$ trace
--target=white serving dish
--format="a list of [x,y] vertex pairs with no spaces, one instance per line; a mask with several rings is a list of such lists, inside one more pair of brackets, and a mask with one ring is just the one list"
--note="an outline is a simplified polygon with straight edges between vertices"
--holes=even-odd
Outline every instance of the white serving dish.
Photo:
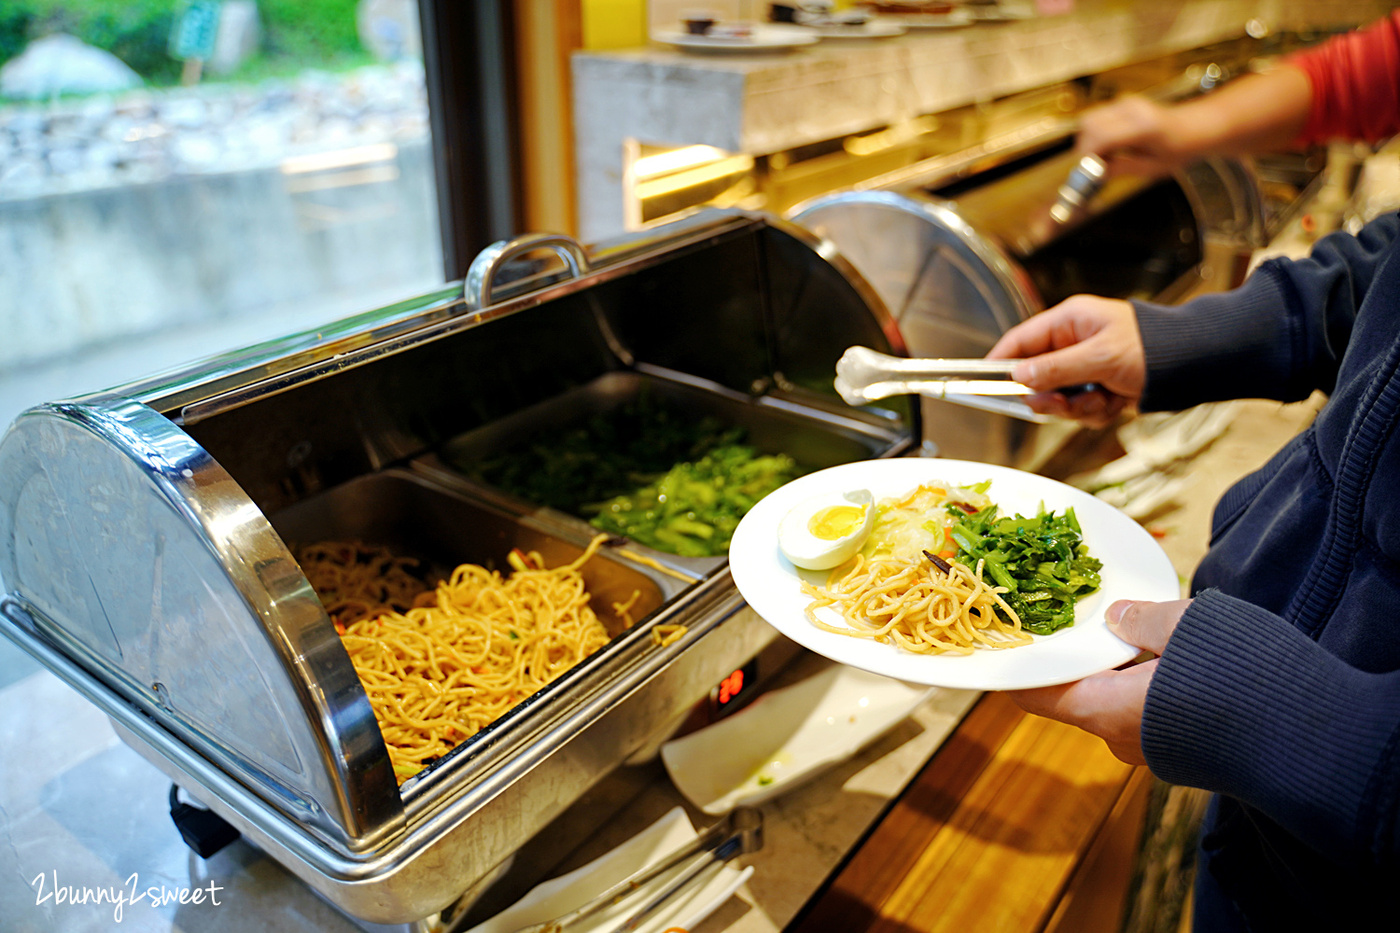
[[805,26],[784,24],[753,24],[750,32],[746,35],[739,36],[722,33],[712,34],[692,34],[680,29],[658,29],[652,33],[653,41],[675,46],[686,51],[708,53],[782,51],[814,44],[820,39],[816,31]]
[[860,751],[911,714],[934,691],[835,663],[826,670],[789,687],[767,693],[746,708],[718,723],[662,745],[661,756],[673,782],[685,797],[708,814],[723,814],[737,806],[758,804],[792,788]]
[[[519,901],[466,933],[512,933],[528,925],[548,922],[582,906],[636,872],[656,863],[697,836],[685,812],[678,806],[631,839],[576,870],[537,885]],[[640,933],[658,933],[674,926],[692,930],[751,877],[752,867],[740,869],[727,864],[705,884],[677,895],[671,902],[635,929]],[[642,901],[641,896],[623,901],[569,927],[570,933],[614,930]]]

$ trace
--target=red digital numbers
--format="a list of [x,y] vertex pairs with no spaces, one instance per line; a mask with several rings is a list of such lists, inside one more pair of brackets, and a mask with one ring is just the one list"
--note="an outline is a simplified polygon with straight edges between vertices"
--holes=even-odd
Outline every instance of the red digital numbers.
[[744,684],[744,672],[741,668],[734,671],[722,681],[719,687],[718,702],[722,705],[727,703],[742,691]]

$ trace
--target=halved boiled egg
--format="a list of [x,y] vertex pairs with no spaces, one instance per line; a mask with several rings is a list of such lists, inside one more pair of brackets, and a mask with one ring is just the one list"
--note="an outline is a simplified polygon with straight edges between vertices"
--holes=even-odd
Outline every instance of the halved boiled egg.
[[778,547],[791,563],[798,567],[811,570],[831,569],[852,558],[868,537],[873,526],[876,512],[872,494],[867,489],[844,493],[836,492],[815,496],[796,505],[781,520],[778,527]]

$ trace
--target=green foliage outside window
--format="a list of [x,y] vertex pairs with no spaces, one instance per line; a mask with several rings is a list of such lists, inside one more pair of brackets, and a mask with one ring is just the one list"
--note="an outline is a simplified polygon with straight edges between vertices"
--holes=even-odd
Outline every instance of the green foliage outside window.
[[[61,31],[117,56],[152,85],[167,85],[179,82],[182,64],[169,55],[170,34],[182,4],[179,0],[5,0],[0,5],[0,64],[21,53],[30,41]],[[364,64],[368,57],[357,36],[356,17],[357,0],[258,0],[261,41],[260,53],[235,78],[257,77],[312,67],[331,69]]]
[[330,63],[363,55],[356,24],[357,0],[260,0],[258,6],[263,29],[264,54],[271,58],[298,62],[303,64]]

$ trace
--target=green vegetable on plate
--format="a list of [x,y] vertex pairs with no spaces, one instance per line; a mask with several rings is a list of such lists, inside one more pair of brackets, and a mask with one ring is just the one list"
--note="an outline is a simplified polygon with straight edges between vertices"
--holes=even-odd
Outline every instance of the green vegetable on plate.
[[949,533],[958,546],[958,560],[974,569],[983,560],[983,578],[1007,590],[1001,597],[1019,616],[1025,631],[1045,635],[1073,624],[1076,600],[1100,588],[1101,561],[1089,554],[1072,507],[1059,514],[1042,510],[1034,517],[1000,515],[995,504],[969,514],[961,505],[948,504],[948,510],[955,518]]

